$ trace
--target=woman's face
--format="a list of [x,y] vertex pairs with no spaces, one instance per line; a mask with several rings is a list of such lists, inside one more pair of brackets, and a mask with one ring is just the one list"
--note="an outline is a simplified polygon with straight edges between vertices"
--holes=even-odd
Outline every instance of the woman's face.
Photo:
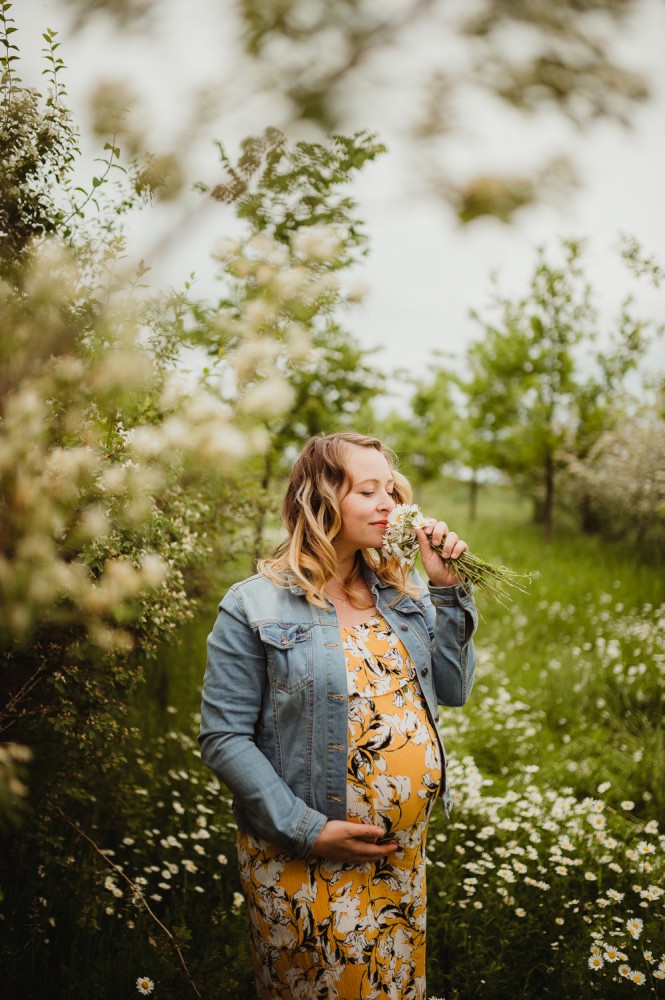
[[347,480],[340,504],[342,528],[334,543],[339,555],[362,548],[381,547],[389,514],[396,504],[393,494],[395,486],[392,470],[385,456],[374,448],[347,444],[347,457],[345,465]]

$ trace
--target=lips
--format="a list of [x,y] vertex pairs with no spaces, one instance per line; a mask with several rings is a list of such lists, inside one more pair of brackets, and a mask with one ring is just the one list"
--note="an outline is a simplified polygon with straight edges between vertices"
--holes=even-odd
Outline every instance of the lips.
[[383,520],[375,522],[371,522],[372,526],[381,527],[384,531],[387,526],[388,522],[387,520]]

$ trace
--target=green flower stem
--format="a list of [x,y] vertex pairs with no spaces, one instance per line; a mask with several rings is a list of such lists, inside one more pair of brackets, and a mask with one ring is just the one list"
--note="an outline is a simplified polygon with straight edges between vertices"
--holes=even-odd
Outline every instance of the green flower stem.
[[[504,606],[512,600],[507,588],[512,588],[527,593],[525,583],[532,581],[533,574],[525,573],[518,573],[502,565],[497,566],[486,561],[477,556],[469,550],[465,550],[457,559],[443,559],[444,565],[458,576],[463,586],[465,581],[470,583],[477,589]],[[443,542],[436,546],[432,545],[432,549],[441,556],[443,548]]]

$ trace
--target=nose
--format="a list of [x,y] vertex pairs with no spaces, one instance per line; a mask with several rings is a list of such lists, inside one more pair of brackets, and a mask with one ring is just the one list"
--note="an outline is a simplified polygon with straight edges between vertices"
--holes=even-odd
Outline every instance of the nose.
[[396,506],[396,502],[390,493],[384,490],[378,504],[378,508],[382,511],[386,511],[389,512]]

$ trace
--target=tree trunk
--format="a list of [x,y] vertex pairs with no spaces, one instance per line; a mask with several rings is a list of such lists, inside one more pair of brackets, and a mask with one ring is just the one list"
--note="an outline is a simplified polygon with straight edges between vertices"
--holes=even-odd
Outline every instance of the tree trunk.
[[581,498],[580,507],[580,519],[582,531],[586,534],[593,534],[598,533],[600,526],[600,518],[593,506],[592,500],[589,494],[585,493]]
[[554,463],[551,455],[547,455],[545,462],[545,489],[543,507],[543,518],[544,536],[545,540],[548,544],[552,542],[553,522],[554,486]]
[[477,519],[479,484],[474,470],[471,480],[469,482],[469,519],[471,523],[475,523]]

